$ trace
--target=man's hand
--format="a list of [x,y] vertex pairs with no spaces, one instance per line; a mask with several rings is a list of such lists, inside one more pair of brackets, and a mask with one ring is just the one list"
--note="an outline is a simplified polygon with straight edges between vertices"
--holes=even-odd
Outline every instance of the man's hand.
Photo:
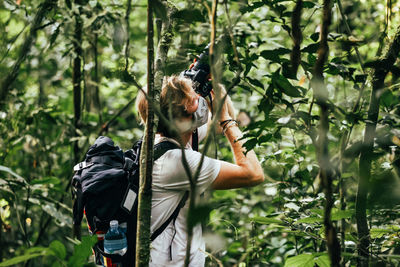
[[[222,127],[220,126],[220,122],[227,120],[234,119],[236,118],[235,109],[233,106],[233,104],[229,95],[225,96],[227,94],[225,89],[223,85],[220,85],[220,91],[221,95],[219,99],[221,99],[221,100],[225,97],[225,100],[221,109],[221,111],[216,129],[216,131],[218,134],[222,133]],[[213,109],[214,113],[216,111],[219,104],[219,101],[217,101],[214,90],[210,92],[212,97],[213,103]]]

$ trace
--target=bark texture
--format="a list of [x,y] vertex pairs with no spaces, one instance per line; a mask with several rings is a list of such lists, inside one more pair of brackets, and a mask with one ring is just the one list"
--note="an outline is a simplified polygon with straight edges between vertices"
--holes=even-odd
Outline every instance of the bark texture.
[[[73,44],[75,56],[73,60],[73,78],[72,76],[73,84],[73,91],[74,113],[74,125],[75,131],[74,135],[78,138],[78,131],[80,127],[81,111],[81,98],[82,91],[81,87],[82,75],[81,67],[82,55],[82,46],[81,48],[82,40],[82,29],[83,25],[82,20],[80,16],[80,11],[76,11],[79,12],[75,14],[75,24]],[[80,150],[78,145],[78,141],[75,141],[73,145],[74,159],[74,164],[80,161]],[[81,237],[81,230],[80,226],[74,228],[74,234],[79,240]]]
[[292,22],[291,20],[292,28],[292,37],[294,45],[291,54],[291,58],[292,70],[295,75],[297,74],[297,71],[300,64],[301,56],[300,47],[302,40],[302,34],[300,24],[301,20],[301,16],[303,4],[303,0],[297,0],[295,7],[292,14]]
[[[151,205],[152,193],[151,189],[153,160],[154,130],[154,111],[152,105],[148,105],[147,117],[140,158],[140,182],[138,208],[137,236],[136,249],[136,266],[148,266],[150,257],[150,242]],[[147,5],[147,91],[149,102],[154,101],[154,43],[153,6],[153,0],[148,0]]]
[[[149,261],[150,251],[150,235],[151,193],[152,173],[153,161],[153,154],[154,136],[158,122],[158,117],[154,115],[155,111],[153,105],[149,104],[148,107],[146,125],[146,130],[144,140],[142,147],[142,151],[147,153],[142,153],[140,161],[141,165],[140,173],[141,177],[141,183],[139,195],[138,228],[138,235],[136,255],[136,266],[147,266]],[[149,103],[159,104],[162,81],[165,74],[165,67],[169,48],[173,37],[171,16],[176,10],[174,7],[168,6],[166,1],[161,2],[167,11],[166,16],[162,16],[162,26],[160,39],[157,48],[157,56],[154,63],[154,43],[153,45],[154,32],[152,12],[152,6],[149,0],[148,11],[148,79],[148,90],[147,95]]]
[[320,170],[321,185],[324,191],[325,195],[324,223],[325,229],[325,236],[328,248],[328,252],[331,262],[331,266],[340,266],[341,252],[336,230],[331,220],[331,212],[334,202],[332,188],[332,182],[334,174],[331,163],[328,147],[328,141],[327,134],[329,130],[329,114],[328,93],[324,84],[323,69],[325,62],[329,54],[328,37],[329,27],[331,23],[331,16],[332,2],[329,0],[324,0],[323,13],[323,21],[321,29],[321,41],[318,53],[318,57],[315,65],[313,81],[313,88],[316,101],[320,108],[320,118],[319,135],[317,145],[317,154]]
[[400,51],[400,27],[399,27],[395,36],[384,56],[379,60],[374,68],[374,71],[372,81],[372,88],[365,129],[362,149],[360,154],[359,169],[359,180],[356,201],[356,217],[358,236],[359,241],[358,246],[358,256],[359,254],[358,266],[368,266],[369,262],[369,257],[370,237],[368,224],[366,215],[368,190],[371,174],[371,165],[373,152],[373,148],[377,122],[379,113],[380,98],[384,85],[384,81],[390,69],[395,63]]

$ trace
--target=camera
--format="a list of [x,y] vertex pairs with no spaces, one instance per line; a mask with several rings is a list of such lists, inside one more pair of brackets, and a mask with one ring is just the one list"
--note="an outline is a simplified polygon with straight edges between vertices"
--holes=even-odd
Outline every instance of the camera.
[[209,79],[210,72],[209,59],[209,45],[207,45],[202,52],[198,57],[192,68],[181,72],[181,76],[191,79],[193,83],[192,82],[194,91],[199,94],[203,97],[207,97],[210,93],[212,89],[212,85]]

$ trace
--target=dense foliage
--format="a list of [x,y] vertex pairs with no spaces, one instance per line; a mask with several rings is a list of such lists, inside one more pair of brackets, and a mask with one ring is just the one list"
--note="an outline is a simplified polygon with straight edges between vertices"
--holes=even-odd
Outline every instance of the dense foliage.
[[[393,63],[388,63],[387,50],[394,42],[393,51],[398,38],[400,2],[394,1],[336,1],[327,7],[333,13],[327,37],[329,53],[323,65],[323,90],[312,83],[320,50],[324,8],[329,1],[239,0],[232,1],[220,0],[217,9],[216,35],[218,50],[216,67],[220,80],[229,90],[245,134],[247,149],[255,149],[268,177],[267,182],[255,188],[211,192],[209,205],[197,207],[198,221],[209,213],[205,234],[208,244],[208,266],[330,266],[330,260],[325,233],[326,189],[321,164],[329,162],[328,175],[332,180],[333,207],[329,212],[340,243],[342,264],[348,266],[366,266],[360,257],[366,253],[374,266],[398,265],[400,261],[399,219],[400,205],[400,111],[398,50],[389,55],[394,57]],[[125,150],[144,133],[133,104],[137,91],[146,84],[146,1],[94,0],[61,0],[57,1],[5,0],[0,3],[0,69],[1,73],[0,140],[0,267],[18,264],[28,266],[80,266],[86,264],[93,238],[84,237],[81,242],[72,237],[70,181],[74,164],[80,161],[88,147],[98,135],[109,135]],[[178,9],[172,16],[174,37],[168,55],[166,74],[175,74],[185,69],[210,41],[210,22],[212,1],[187,1],[169,0]],[[364,181],[368,195],[366,201],[366,220],[370,242],[366,251],[360,251],[360,223],[362,219],[360,181]],[[208,154],[224,160],[233,160],[225,137],[218,136]],[[161,2],[156,1],[155,26],[158,37],[160,22],[166,14]],[[366,125],[376,123],[370,152],[366,147]],[[324,122],[328,127],[325,155],[320,150]],[[371,121],[371,99],[377,99],[376,121]],[[384,73],[381,87],[375,86],[380,73]],[[325,107],[328,113],[325,121],[320,111]],[[370,164],[363,165],[363,153]]]

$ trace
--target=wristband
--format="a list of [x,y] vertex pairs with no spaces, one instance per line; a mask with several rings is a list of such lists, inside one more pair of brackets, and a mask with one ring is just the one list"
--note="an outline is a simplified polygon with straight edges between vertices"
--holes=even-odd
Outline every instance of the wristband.
[[222,131],[225,136],[225,133],[227,130],[228,129],[232,126],[234,125],[238,126],[238,122],[235,120],[230,120],[229,122],[224,125],[223,130],[224,131]]
[[231,119],[227,119],[229,120],[225,120],[220,122],[220,126],[223,127],[228,123],[235,120]]

